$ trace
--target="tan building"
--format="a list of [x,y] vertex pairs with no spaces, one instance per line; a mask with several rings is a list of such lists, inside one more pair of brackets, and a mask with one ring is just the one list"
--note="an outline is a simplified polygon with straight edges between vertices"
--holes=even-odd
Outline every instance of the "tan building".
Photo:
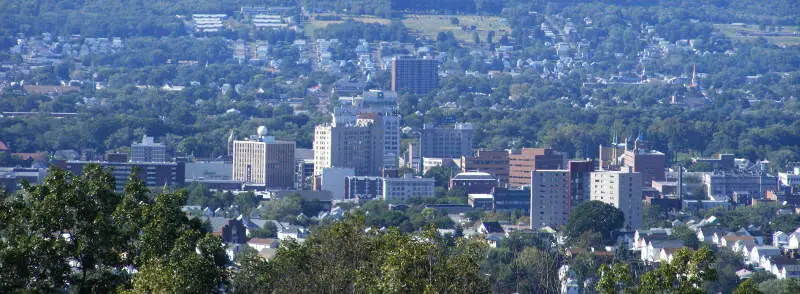
[[567,168],[567,159],[566,154],[551,149],[543,148],[522,148],[519,153],[513,153],[509,155],[509,185],[512,187],[519,187],[531,185],[531,171],[538,170],[555,170]]
[[462,156],[461,163],[462,172],[475,171],[480,171],[489,173],[498,179],[500,187],[507,187],[509,182],[509,154],[505,151],[496,151],[478,150],[475,157]]
[[634,172],[638,172],[642,174],[642,186],[651,186],[652,181],[665,181],[665,157],[664,153],[652,150],[635,149],[625,151],[623,167],[630,167]]
[[599,145],[599,166],[601,170],[618,170],[620,163],[620,159],[623,155],[625,151],[625,144],[612,143],[614,144],[607,146]]
[[555,228],[566,225],[570,210],[570,175],[568,170],[537,170],[531,172],[531,204],[530,209],[531,229],[541,228],[547,226]]
[[628,229],[636,229],[641,226],[642,218],[642,201],[643,203],[641,179],[642,174],[638,172],[627,171],[604,171],[591,173],[590,178],[591,185],[590,192],[590,199],[603,202],[614,206],[622,211],[625,216],[625,224]]
[[380,176],[383,165],[384,140],[382,122],[380,116],[365,116],[359,115],[355,122],[348,119],[338,121],[335,115],[332,123],[315,126],[314,148],[314,175],[321,175],[323,169],[332,167],[343,168],[354,168],[356,176]]
[[295,163],[294,159],[295,147],[295,142],[285,141],[277,141],[270,137],[261,137],[260,139],[245,141],[233,141],[233,174],[232,179],[236,181],[241,181],[249,184],[264,185],[268,188],[285,189],[290,189],[294,187],[294,183],[295,175],[294,171]]

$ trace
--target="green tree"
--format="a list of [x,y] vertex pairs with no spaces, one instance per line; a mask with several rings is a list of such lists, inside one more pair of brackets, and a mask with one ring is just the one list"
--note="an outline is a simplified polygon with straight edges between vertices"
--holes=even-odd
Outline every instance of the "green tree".
[[733,293],[734,294],[764,294],[758,288],[757,284],[751,279],[747,279],[739,285]]
[[717,273],[711,266],[715,258],[713,252],[707,247],[703,247],[695,251],[692,251],[686,248],[682,248],[675,252],[672,262],[666,263],[662,263],[658,268],[642,275],[639,288],[639,293],[704,293],[702,286],[703,282],[716,279]]
[[598,270],[599,279],[596,288],[601,294],[616,294],[630,286],[632,282],[632,279],[628,270],[627,266],[620,263],[617,263],[610,267],[606,264],[601,265]]
[[625,218],[622,212],[613,206],[599,201],[590,201],[581,204],[571,213],[568,219],[566,227],[566,231],[570,238],[576,239],[585,232],[591,231],[595,231],[601,234],[606,242],[612,241],[616,231],[623,227]]

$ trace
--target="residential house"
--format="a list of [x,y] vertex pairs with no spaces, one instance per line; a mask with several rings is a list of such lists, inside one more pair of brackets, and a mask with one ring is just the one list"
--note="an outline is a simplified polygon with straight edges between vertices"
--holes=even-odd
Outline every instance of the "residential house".
[[661,262],[671,262],[673,258],[674,254],[679,248],[661,248],[658,260]]
[[788,249],[800,249],[800,232],[796,231],[790,235],[788,241],[788,245],[785,247]]
[[757,265],[760,264],[768,258],[781,255],[781,252],[779,248],[774,246],[756,246],[751,249],[749,256],[749,263]]
[[796,278],[800,278],[800,261],[784,256],[775,256],[770,259],[770,272],[774,274],[778,279]]
[[789,235],[781,231],[777,231],[773,233],[772,240],[772,245],[779,248],[783,248],[788,246],[789,242]]
[[656,240],[649,241],[647,247],[642,248],[641,255],[641,260],[647,262],[656,262],[661,260],[661,253],[662,249],[677,249],[685,247],[685,245],[682,240],[666,239]]
[[635,249],[641,249],[647,246],[647,242],[654,239],[666,239],[672,234],[672,229],[666,228],[653,228],[645,230],[636,230],[634,234],[634,242],[632,247]]
[[720,238],[722,236],[725,234],[725,230],[720,227],[701,227],[697,232],[697,237],[700,242],[704,242],[708,243],[719,244]]
[[275,249],[277,248],[279,244],[279,240],[278,239],[268,238],[251,238],[247,243],[247,245],[260,252],[263,249],[272,248],[270,249]]

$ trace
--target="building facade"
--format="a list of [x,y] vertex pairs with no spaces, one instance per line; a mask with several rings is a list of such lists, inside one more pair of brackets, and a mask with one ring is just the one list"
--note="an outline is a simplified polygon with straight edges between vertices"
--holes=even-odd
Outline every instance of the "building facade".
[[159,187],[163,186],[174,187],[183,187],[185,184],[185,163],[181,161],[177,162],[129,162],[85,161],[67,161],[65,165],[65,169],[76,175],[81,175],[86,166],[92,164],[99,165],[104,168],[111,168],[113,177],[115,178],[115,189],[118,191],[123,191],[125,185],[134,169],[138,169],[137,177],[143,180],[148,187]]
[[277,141],[270,137],[263,137],[253,141],[234,141],[233,146],[233,181],[241,181],[247,184],[263,185],[268,188],[273,189],[294,189],[295,171],[295,142],[283,141]]
[[612,171],[592,172],[590,176],[591,186],[590,196],[591,200],[600,201],[613,206],[621,210],[624,214],[626,227],[629,229],[637,229],[641,226],[642,218],[641,214],[643,202],[642,191],[642,174],[638,172],[627,171]]
[[384,163],[384,132],[380,117],[357,118],[355,123],[348,119],[342,119],[337,122],[337,118],[334,114],[333,123],[315,126],[314,151],[314,175],[320,175],[323,169],[332,167],[353,168],[357,176],[378,176]]
[[155,143],[153,137],[149,137],[144,135],[141,143],[135,143],[131,145],[131,162],[167,162],[166,155],[166,145],[159,143]]
[[556,170],[565,169],[567,163],[566,154],[551,149],[541,148],[523,148],[517,153],[513,153],[509,155],[509,185],[512,187],[521,187],[531,185],[531,171],[538,170]]
[[505,151],[496,151],[478,150],[475,156],[461,156],[461,166],[462,172],[477,171],[487,172],[497,178],[500,187],[507,187],[509,179],[509,154]]
[[641,142],[637,139],[634,149],[625,151],[624,158],[623,167],[630,167],[635,172],[641,173],[642,177],[642,185],[651,187],[652,181],[665,181],[665,157],[664,153],[644,148],[640,146]]
[[473,126],[469,123],[458,123],[452,128],[441,128],[430,125],[424,125],[420,135],[420,147],[421,157],[442,158],[460,158],[463,156],[472,156],[473,136]]
[[396,57],[392,59],[391,68],[391,81],[392,91],[401,92],[407,92],[417,94],[423,94],[428,93],[438,88],[438,61],[430,59],[422,59],[410,57]]
[[565,170],[535,170],[531,172],[530,189],[530,212],[531,228],[534,229],[548,226],[554,228],[566,225],[570,210],[570,199],[569,190],[570,184],[569,171]]
[[710,173],[705,173],[702,180],[708,194],[713,197],[718,197],[722,196],[726,198],[731,198],[735,192],[748,192],[754,198],[761,198],[768,189],[776,189],[778,182],[776,177],[767,175],[762,173],[752,173],[730,172],[718,170]]
[[570,184],[569,188],[570,200],[569,204],[570,208],[570,211],[582,203],[590,200],[590,175],[595,169],[594,162],[590,160],[580,161],[569,160],[568,165],[569,178]]
[[399,178],[384,178],[383,183],[383,200],[388,201],[403,201],[415,197],[433,197],[435,194],[435,180],[431,178],[413,177],[407,174],[405,177]]
[[383,178],[379,177],[359,176],[349,176],[345,178],[345,185],[344,189],[345,193],[344,200],[365,200],[379,198],[383,197]]

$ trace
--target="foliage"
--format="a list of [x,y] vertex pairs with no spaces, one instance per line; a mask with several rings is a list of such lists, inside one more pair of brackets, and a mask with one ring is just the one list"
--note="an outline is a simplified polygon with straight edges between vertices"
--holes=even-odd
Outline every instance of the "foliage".
[[745,281],[740,284],[739,285],[733,293],[734,294],[762,294],[765,292],[760,291],[758,288],[757,284],[751,279],[746,279]]
[[601,265],[598,270],[598,274],[600,277],[596,287],[597,291],[603,294],[613,294],[621,292],[619,291],[625,289],[633,282],[626,266],[617,262],[611,267],[605,264]]
[[622,228],[624,224],[624,215],[620,210],[608,204],[598,201],[589,201],[581,204],[570,214],[566,227],[566,232],[571,238],[576,239],[586,232],[593,231],[600,233],[605,242],[613,242],[616,231]]
[[708,247],[703,247],[696,251],[692,251],[686,248],[682,248],[675,252],[673,260],[668,263],[662,263],[655,270],[645,273],[641,278],[639,289],[639,293],[703,293],[701,286],[704,281],[712,280],[716,279],[717,274],[715,269],[711,268],[715,258],[712,251]]
[[[437,235],[433,226],[416,235],[405,235],[396,230],[385,232],[365,231],[363,216],[349,216],[346,220],[318,229],[302,244],[290,242],[279,249],[275,257],[267,264],[248,264],[245,274],[262,282],[260,292],[295,293],[346,292],[419,293],[429,291],[439,293],[470,292],[485,292],[489,290],[485,277],[478,271],[486,246],[478,240],[468,239],[455,240]],[[257,272],[249,271],[248,268],[257,268]]]
[[794,278],[790,279],[784,279],[780,280],[776,279],[769,280],[762,282],[758,285],[759,290],[764,293],[783,293],[781,294],[798,293],[800,290],[800,279]]
[[[63,170],[51,168],[43,183],[35,186],[25,185],[21,195],[0,202],[0,282],[0,292],[13,292],[18,289],[46,292],[65,290],[80,292],[111,292],[118,290],[134,293],[156,289],[170,289],[180,293],[216,292],[224,288],[228,273],[224,266],[227,262],[220,239],[203,232],[201,223],[187,219],[180,209],[186,199],[185,193],[158,194],[152,202],[143,182],[133,174],[121,195],[114,191],[114,180],[110,171],[93,165],[87,167],[81,176],[75,176]],[[138,268],[139,274],[130,277],[129,270]]]

